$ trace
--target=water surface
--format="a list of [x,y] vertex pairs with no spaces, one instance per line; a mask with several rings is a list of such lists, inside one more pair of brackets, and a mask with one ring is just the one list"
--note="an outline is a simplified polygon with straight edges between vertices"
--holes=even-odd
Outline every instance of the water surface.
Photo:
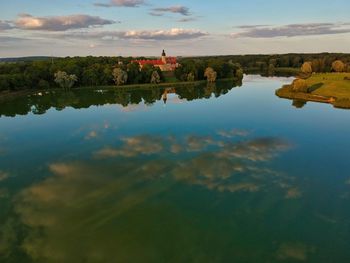
[[275,97],[274,92],[283,85],[292,82],[287,78],[265,78],[246,75],[242,87],[232,83],[219,83],[215,86],[192,86],[170,89],[159,88],[140,90],[81,90],[44,92],[15,98],[0,104],[0,262],[237,262],[350,262],[350,161],[350,112],[334,108],[326,104],[292,102]]

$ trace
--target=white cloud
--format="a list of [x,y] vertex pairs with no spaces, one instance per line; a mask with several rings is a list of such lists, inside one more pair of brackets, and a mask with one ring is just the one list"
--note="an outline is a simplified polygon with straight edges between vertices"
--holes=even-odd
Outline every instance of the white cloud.
[[140,5],[144,5],[146,4],[144,0],[110,0],[110,1],[106,3],[102,3],[100,2],[94,3],[95,6],[106,7],[139,7]]
[[196,18],[190,17],[188,18],[183,18],[176,21],[179,22],[183,22],[183,23],[187,22],[191,22],[197,20]]
[[152,9],[153,11],[159,14],[167,13],[167,12],[180,14],[184,16],[188,16],[191,15],[191,14],[188,7],[182,6],[170,6],[172,7],[156,8]]
[[89,41],[96,40],[110,41],[117,40],[124,40],[129,42],[133,40],[148,41],[166,41],[198,39],[209,35],[208,33],[197,29],[191,29],[174,28],[167,30],[139,30],[117,31],[104,30],[100,31],[81,31],[59,32],[47,34],[48,33],[41,34],[41,37],[56,39],[66,39],[89,40]]
[[20,14],[18,19],[14,22],[17,28],[25,30],[33,30],[56,31],[64,31],[74,29],[79,29],[107,25],[116,23],[115,21],[111,20],[104,19],[97,16],[93,16],[80,14],[65,16],[41,17],[35,17],[29,14]]
[[13,27],[9,21],[6,21],[0,20],[0,31],[11,29],[13,28]]
[[278,26],[256,25],[246,25],[237,27],[245,30],[242,32],[232,33],[231,36],[235,38],[263,38],[286,37],[308,36],[321,35],[330,35],[346,33],[350,33],[350,29],[349,24],[345,23],[307,23],[303,24],[293,24]]
[[209,33],[202,31],[198,30],[190,29],[172,28],[174,29],[166,30],[154,30],[134,31],[130,31],[120,32],[117,34],[119,38],[126,39],[131,39],[154,40],[180,40],[198,38],[209,35],[207,34]]

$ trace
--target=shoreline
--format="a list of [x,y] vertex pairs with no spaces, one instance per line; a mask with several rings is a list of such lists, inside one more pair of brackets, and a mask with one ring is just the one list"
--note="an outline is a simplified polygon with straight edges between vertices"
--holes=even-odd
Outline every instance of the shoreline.
[[346,109],[350,109],[350,94],[349,83],[346,78],[349,73],[319,73],[311,76],[307,81],[307,91],[295,91],[292,84],[282,86],[282,88],[276,90],[275,95],[281,98],[292,100],[298,100],[306,102],[314,102],[331,104],[336,108]]
[[313,102],[328,103],[333,103],[336,99],[335,97],[329,96],[331,97],[325,96],[316,95],[305,93],[299,92],[295,92],[291,91],[292,87],[291,85],[286,85],[276,91],[275,95],[281,98],[293,100],[302,100],[308,102],[308,101]]
[[[84,86],[74,87],[69,90],[96,89],[107,90],[116,89],[120,90],[131,89],[139,89],[162,88],[168,88],[185,86],[190,85],[196,86],[206,84],[208,80],[199,80],[197,81],[169,82],[165,82],[157,84],[146,83],[144,84],[131,84],[118,86],[114,85],[100,86]],[[0,101],[5,99],[5,100],[13,97],[29,95],[37,92],[58,91],[64,90],[62,88],[56,87],[45,89],[30,89],[14,91],[6,91],[0,92]],[[228,81],[240,81],[235,78],[227,78],[223,79],[219,79],[213,84]]]

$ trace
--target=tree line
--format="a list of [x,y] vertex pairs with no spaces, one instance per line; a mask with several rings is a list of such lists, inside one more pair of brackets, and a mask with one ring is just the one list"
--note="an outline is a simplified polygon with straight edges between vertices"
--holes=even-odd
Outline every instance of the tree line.
[[241,65],[245,72],[252,70],[257,70],[261,72],[266,72],[269,68],[273,67],[277,69],[280,68],[293,68],[297,69],[301,67],[305,62],[312,62],[315,68],[318,68],[319,72],[330,72],[334,61],[339,60],[348,65],[350,64],[350,54],[338,53],[319,53],[315,54],[301,53],[300,54],[294,53],[288,54],[260,55],[237,55],[219,56],[203,57],[199,57],[187,58],[190,59],[200,59],[202,60],[219,59],[226,61],[231,60]]
[[[46,89],[52,87],[61,87],[66,89],[74,86],[104,86],[117,85],[140,84],[150,83],[157,84],[161,82],[167,81],[160,69],[151,65],[146,65],[141,68],[138,63],[133,62],[136,58],[110,57],[71,57],[66,58],[57,58],[29,61],[5,62],[0,63],[0,90]],[[210,82],[223,78],[233,77],[237,74],[244,76],[239,65],[219,59],[208,61],[198,60],[184,60],[180,67],[173,74],[176,81],[191,81],[202,80],[208,77]],[[205,69],[212,70],[212,74],[205,75]]]
[[[152,65],[146,65],[141,70],[137,63],[132,63],[136,58],[128,57],[78,57],[56,58],[44,58],[41,60],[28,61],[0,62],[0,90],[46,89],[52,87],[60,87],[68,88],[73,85],[78,86],[100,86],[121,85],[168,82],[175,81],[187,81],[208,80],[208,82],[214,82],[218,79],[233,78],[242,79],[243,73],[256,72],[254,73],[273,75],[280,69],[285,68],[298,69],[306,62],[310,62],[315,72],[331,72],[333,61],[341,61],[344,65],[344,71],[350,71],[350,54],[323,53],[321,54],[295,54],[273,55],[244,55],[180,58],[179,61],[180,66],[176,69],[171,78]],[[136,59],[146,59],[142,57]]]

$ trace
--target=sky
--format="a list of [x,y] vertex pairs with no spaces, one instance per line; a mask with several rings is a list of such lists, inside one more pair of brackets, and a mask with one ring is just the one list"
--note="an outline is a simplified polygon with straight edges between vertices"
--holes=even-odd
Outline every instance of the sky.
[[287,53],[350,52],[350,1],[344,0],[321,1],[317,0],[289,0],[194,0],[190,1],[176,0],[15,0],[0,0],[0,57],[37,56],[41,55],[50,56],[159,56],[163,48],[171,56],[191,56],[245,54],[266,54]]

